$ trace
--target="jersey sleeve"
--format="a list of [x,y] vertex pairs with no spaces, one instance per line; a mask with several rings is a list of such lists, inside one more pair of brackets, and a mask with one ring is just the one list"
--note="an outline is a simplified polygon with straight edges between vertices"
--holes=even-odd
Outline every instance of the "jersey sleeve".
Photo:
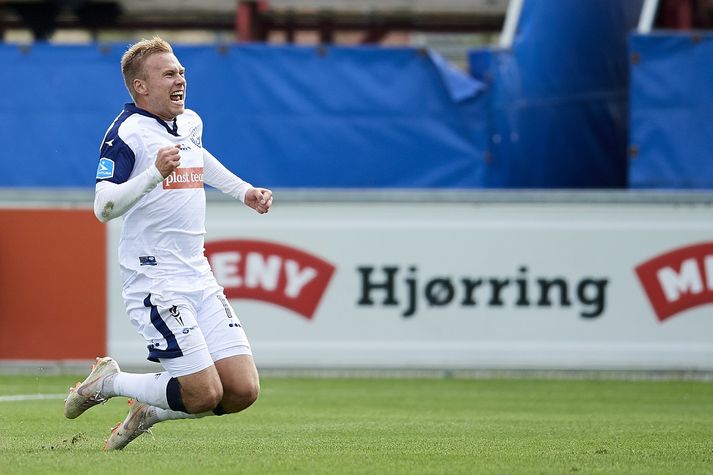
[[94,211],[97,218],[102,222],[106,222],[110,220],[123,215],[130,209],[144,196],[153,190],[164,178],[154,164],[142,173],[123,183],[119,184],[108,182],[108,180],[102,180],[97,183],[95,187],[95,192]]
[[120,137],[118,133],[113,134],[109,133],[105,138],[100,150],[100,157],[96,177],[96,182],[107,181],[118,184],[126,182],[129,178],[133,170],[136,158],[134,152],[128,144]]
[[246,194],[249,189],[253,187],[250,183],[246,182],[231,172],[223,165],[209,152],[203,147],[204,167],[204,177],[205,183],[216,188],[220,191],[234,197],[244,203]]

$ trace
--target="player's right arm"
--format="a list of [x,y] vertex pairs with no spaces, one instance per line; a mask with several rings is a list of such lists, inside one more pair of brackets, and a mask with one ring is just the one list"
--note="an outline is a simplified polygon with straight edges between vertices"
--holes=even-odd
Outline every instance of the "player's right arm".
[[[180,165],[180,158],[179,145],[159,149],[155,163],[144,171],[130,179],[126,179],[121,175],[128,176],[132,170],[128,172],[119,170],[115,177],[114,169],[116,164],[110,158],[101,157],[95,190],[94,211],[97,218],[103,223],[115,218],[121,216],[131,209],[141,198],[150,192]],[[111,169],[111,173],[102,171],[102,167]],[[106,179],[101,178],[103,173],[107,175]]]

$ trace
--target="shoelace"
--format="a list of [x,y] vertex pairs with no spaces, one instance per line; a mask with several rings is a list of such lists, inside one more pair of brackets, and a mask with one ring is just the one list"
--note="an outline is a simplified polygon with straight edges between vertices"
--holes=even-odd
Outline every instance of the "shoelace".
[[101,390],[98,390],[88,399],[97,403],[103,404],[108,401],[108,398],[104,396],[101,394]]
[[85,410],[98,404],[103,404],[107,402],[108,398],[102,395],[100,391],[96,391],[95,393],[81,402],[80,407]]

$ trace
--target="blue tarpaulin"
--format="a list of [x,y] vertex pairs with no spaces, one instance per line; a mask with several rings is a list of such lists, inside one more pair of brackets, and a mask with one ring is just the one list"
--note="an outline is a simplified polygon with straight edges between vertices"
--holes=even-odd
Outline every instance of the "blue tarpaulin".
[[488,79],[489,165],[486,176],[486,187],[562,188],[602,188],[626,186],[628,109],[627,104],[628,71],[627,36],[637,23],[642,2],[638,0],[525,0],[513,50],[476,50],[471,53],[471,72],[474,77]]
[[631,133],[630,186],[636,188],[713,188],[713,162],[711,156],[713,146],[713,33],[662,33],[648,35],[632,35],[630,41],[632,62],[631,89]]
[[[421,50],[411,48],[240,46],[176,46],[175,53],[187,70],[188,87],[187,104],[204,119],[204,145],[232,170],[253,183],[271,187],[424,187],[469,188],[481,186],[483,169],[483,113],[477,95],[480,83]],[[0,45],[0,140],[4,145],[0,160],[3,164],[0,186],[45,186],[88,187],[94,184],[100,142],[107,127],[129,99],[121,77],[119,62],[125,46],[54,46],[39,43],[28,50],[12,45]]]
[[[526,0],[512,50],[485,49],[472,52],[470,72],[456,70],[435,52],[415,48],[270,46],[266,45],[176,46],[175,53],[187,69],[188,88],[187,105],[201,115],[205,124],[203,144],[232,170],[253,183],[275,188],[598,188],[626,186],[628,70],[626,37],[637,20],[642,0]],[[127,45],[64,46],[37,44],[27,47],[0,44],[0,165],[0,186],[41,187],[93,187],[100,142],[107,127],[129,99],[120,74],[119,60]]]

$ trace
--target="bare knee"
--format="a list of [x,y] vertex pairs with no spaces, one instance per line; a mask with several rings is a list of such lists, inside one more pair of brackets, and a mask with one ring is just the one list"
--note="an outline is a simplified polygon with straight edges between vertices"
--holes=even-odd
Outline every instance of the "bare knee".
[[219,404],[223,397],[223,387],[215,367],[212,366],[200,372],[178,378],[180,385],[180,392],[182,403],[186,411],[193,414],[211,411]]
[[249,407],[257,400],[260,391],[259,376],[251,355],[239,355],[216,361],[215,365],[220,377],[224,391],[224,395],[220,405],[221,409],[224,413],[233,413],[241,411]]
[[260,390],[259,381],[252,381],[244,385],[244,386],[238,394],[238,398],[246,404],[246,408],[253,404],[257,400],[259,396]]
[[211,411],[219,404],[223,397],[223,388],[218,384],[202,388],[197,391],[190,391],[182,390],[181,393],[184,406],[189,413],[194,414]]
[[226,413],[233,413],[241,411],[249,407],[258,399],[260,390],[259,383],[258,381],[245,381],[235,387],[227,388],[225,389],[221,405]]

